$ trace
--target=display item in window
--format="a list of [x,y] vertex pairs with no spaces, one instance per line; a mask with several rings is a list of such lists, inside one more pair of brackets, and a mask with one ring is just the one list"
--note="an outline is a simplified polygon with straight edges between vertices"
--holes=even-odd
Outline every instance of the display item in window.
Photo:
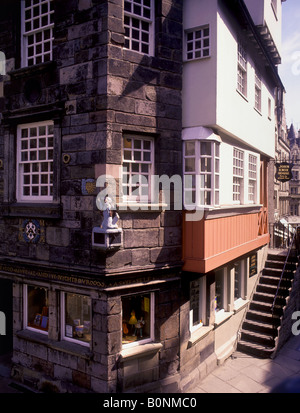
[[134,335],[136,335],[137,336],[139,332],[140,338],[144,337],[143,336],[143,328],[145,324],[145,322],[142,316],[137,322],[135,325]]

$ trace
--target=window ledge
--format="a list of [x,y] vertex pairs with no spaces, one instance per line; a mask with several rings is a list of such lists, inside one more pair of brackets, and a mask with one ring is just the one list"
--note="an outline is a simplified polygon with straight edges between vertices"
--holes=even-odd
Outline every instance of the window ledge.
[[246,214],[257,213],[261,210],[262,206],[261,204],[242,204],[237,205],[224,205],[220,207],[216,208],[211,208],[205,209],[205,219],[213,219],[218,218],[227,217],[239,214]]
[[234,312],[235,314],[242,310],[242,309],[246,307],[249,302],[249,300],[239,299],[235,301],[234,306]]
[[218,316],[215,317],[215,321],[214,326],[216,328],[223,324],[226,321],[230,318],[231,318],[234,313],[235,312],[224,312]]
[[188,342],[188,348],[190,348],[196,344],[202,339],[208,335],[210,331],[214,330],[214,326],[210,325],[212,326],[203,326],[191,333],[191,336]]
[[260,110],[254,106],[254,110],[261,116],[262,116],[262,114]]
[[37,218],[48,218],[57,219],[61,218],[61,204],[41,203],[15,203],[13,204],[2,204],[0,207],[0,215],[7,217],[24,217],[28,218],[32,217]]
[[145,212],[154,212],[163,211],[167,209],[169,209],[169,205],[165,203],[150,203],[128,202],[124,202],[122,203],[118,203],[117,206],[117,211],[120,212],[125,212],[129,211],[136,212],[140,211]]
[[87,359],[91,359],[92,355],[90,350],[85,346],[78,344],[65,341],[56,341],[49,339],[48,335],[43,334],[29,330],[25,329],[17,332],[16,335],[17,337],[37,344],[44,345],[49,348],[56,350],[61,351],[68,354]]
[[56,62],[54,61],[48,61],[50,62],[46,62],[35,65],[30,66],[26,66],[16,69],[12,70],[7,74],[14,78],[23,78],[27,75],[31,75],[39,73],[43,73],[55,68],[56,68]]
[[150,344],[146,344],[132,347],[125,349],[124,348],[120,354],[120,360],[123,361],[133,358],[137,358],[142,357],[151,353],[155,353],[160,351],[163,346],[161,343],[148,343]]
[[241,92],[237,89],[236,88],[237,93],[247,102],[248,102],[248,98]]

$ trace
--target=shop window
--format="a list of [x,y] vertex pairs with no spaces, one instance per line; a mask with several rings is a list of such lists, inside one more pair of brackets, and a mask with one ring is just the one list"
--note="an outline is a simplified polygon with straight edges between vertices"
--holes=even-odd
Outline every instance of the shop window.
[[91,339],[91,300],[88,296],[70,293],[62,293],[62,301],[61,305],[62,311],[62,336],[64,340],[70,341],[77,342],[83,345],[89,346]]
[[244,291],[244,267],[245,263],[244,261],[234,262],[234,301],[236,301],[240,299],[243,299]]
[[215,272],[215,322],[217,323],[221,321],[226,315],[228,311],[229,303],[229,294],[228,283],[229,279],[228,274],[228,270],[226,267],[222,269]]
[[25,306],[24,310],[26,323],[25,328],[32,329],[42,332],[47,333],[48,331],[49,318],[48,311],[48,289],[42,287],[32,286],[25,286],[25,296],[24,294],[25,302]]
[[206,277],[201,277],[200,279],[194,280],[190,282],[190,331],[192,332],[206,324]]
[[136,345],[154,341],[154,293],[146,293],[144,294],[133,295],[122,297],[122,345]]

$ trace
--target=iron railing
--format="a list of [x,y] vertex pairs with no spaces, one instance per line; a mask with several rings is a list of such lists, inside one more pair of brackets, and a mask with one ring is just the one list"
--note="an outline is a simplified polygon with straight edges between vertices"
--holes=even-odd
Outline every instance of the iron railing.
[[[288,236],[288,250],[281,275],[278,283],[277,288],[272,305],[271,309],[273,324],[273,328],[275,329],[279,326],[275,322],[275,311],[276,303],[278,299],[280,288],[286,289],[286,292],[289,288],[288,279],[292,279],[291,274],[294,270],[293,263],[291,259],[291,254],[293,250],[293,257],[299,256],[299,252],[300,230],[300,226],[297,226],[293,232],[292,237]],[[290,269],[288,269],[288,264],[291,263]],[[283,281],[285,281],[285,287],[283,287]]]

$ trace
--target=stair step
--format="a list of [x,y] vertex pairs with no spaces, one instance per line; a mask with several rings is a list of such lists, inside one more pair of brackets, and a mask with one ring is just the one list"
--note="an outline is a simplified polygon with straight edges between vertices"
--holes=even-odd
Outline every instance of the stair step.
[[[286,258],[287,258],[287,254],[278,254],[268,253],[267,258],[267,260],[276,261],[281,261],[285,262]],[[297,262],[297,257],[290,254],[290,255],[289,259],[293,262]]]
[[245,341],[242,340],[238,342],[237,346],[237,350],[245,353],[253,355],[260,358],[269,358],[272,354],[274,350],[274,347],[268,347],[260,345],[256,343],[252,343]]
[[[275,295],[276,294],[272,294],[261,292],[256,291],[253,296],[253,300],[256,301],[267,303],[273,303]],[[280,305],[284,305],[286,304],[286,300],[284,296],[277,296],[277,304]]]
[[247,330],[242,330],[241,333],[241,340],[252,343],[256,343],[265,346],[270,347],[274,347],[275,345],[274,336],[253,331]]
[[244,330],[248,330],[265,334],[270,335],[274,337],[278,334],[277,329],[276,327],[274,330],[274,326],[268,323],[259,322],[259,321],[245,319],[243,323],[242,328]]
[[[282,273],[282,269],[270,268],[264,268],[262,272],[262,275],[277,277],[278,279],[281,277]],[[284,275],[288,278],[292,278],[294,276],[294,272],[289,271]]]
[[[259,283],[257,286],[256,291],[259,292],[271,294],[273,294],[273,296],[275,296],[277,289],[277,285]],[[289,289],[288,289],[281,287],[278,289],[278,293],[281,297],[285,297],[288,296],[289,292]]]
[[296,267],[296,263],[295,262],[291,262],[290,260],[285,264],[285,261],[279,261],[267,259],[265,263],[265,268],[279,268],[283,269],[284,265],[285,265],[285,268],[288,269],[294,268]]
[[[270,313],[272,312],[272,308],[273,302],[271,303],[266,302],[256,301],[253,300],[250,304],[249,308],[252,310],[257,311],[263,312]],[[281,315],[282,315],[283,311],[283,307],[281,306],[276,302],[276,304],[274,307],[274,314]]]
[[280,316],[276,314],[273,315],[269,312],[263,312],[255,310],[248,310],[246,314],[246,319],[248,320],[252,320],[268,324],[271,326],[279,326],[280,324]]
[[[259,283],[266,284],[270,284],[278,286],[278,284],[280,280],[278,277],[270,275],[261,275],[260,280],[259,278]],[[291,284],[291,279],[286,279],[284,276],[281,281],[281,285],[285,286]]]

